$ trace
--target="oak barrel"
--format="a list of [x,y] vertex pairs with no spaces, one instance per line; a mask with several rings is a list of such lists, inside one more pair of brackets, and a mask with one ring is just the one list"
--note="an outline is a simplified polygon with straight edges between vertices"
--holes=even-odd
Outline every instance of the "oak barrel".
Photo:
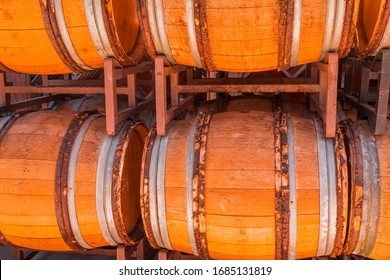
[[324,60],[328,52],[339,52],[340,57],[346,56],[351,48],[355,34],[359,0],[343,1],[326,0],[312,1],[306,1],[298,0],[294,1],[258,0],[253,1],[235,0],[224,1],[214,0],[191,0],[181,1],[139,0],[140,6],[139,11],[140,25],[143,30],[144,40],[150,56],[165,55],[171,64],[179,64],[199,67],[208,70],[217,70],[237,72],[252,72],[279,69],[284,69],[294,66]]
[[139,199],[139,182],[143,143],[148,131],[142,124],[126,122],[119,126],[117,137],[106,136],[105,118],[98,114],[85,112],[77,114],[69,111],[41,111],[5,118],[0,121],[0,239],[2,243],[11,246],[40,250],[57,251],[84,250],[106,246],[116,246],[120,244],[134,245],[143,235]]
[[390,259],[390,121],[387,122],[387,131],[382,135],[374,137],[367,121],[360,121],[353,123],[347,121],[342,124],[346,137],[349,153],[350,169],[349,173],[353,175],[350,181],[350,207],[348,231],[346,243],[344,249],[344,254],[354,254],[376,259]]
[[110,57],[116,58],[123,65],[134,65],[144,54],[144,45],[140,33],[137,14],[136,0],[75,0],[63,1],[51,0],[29,1],[11,1],[1,0],[0,5],[0,69],[33,74],[57,74],[86,71],[102,67],[104,59]]
[[152,246],[194,254],[206,259],[293,259],[340,254],[344,243],[347,209],[347,180],[346,157],[343,141],[325,140],[322,123],[318,120],[302,118],[276,112],[247,111],[218,113],[213,115],[202,113],[195,119],[173,122],[164,137],[157,136],[155,128],[151,130],[145,144],[141,177],[141,210],[146,234]]
[[[96,110],[104,114],[105,112],[105,97],[102,95],[94,95],[92,96],[87,96],[80,98],[67,101],[56,104],[52,109],[55,110],[70,110],[75,112],[84,111]],[[149,129],[155,125],[156,121],[156,114],[154,108],[149,108],[144,110],[139,113],[139,119],[143,121],[147,128]],[[117,100],[117,107],[119,112],[128,108],[128,101],[127,96],[123,95],[118,95]]]
[[381,49],[390,47],[390,2],[386,0],[360,0],[359,16],[357,28],[358,34],[358,45],[359,51],[365,55],[376,55]]

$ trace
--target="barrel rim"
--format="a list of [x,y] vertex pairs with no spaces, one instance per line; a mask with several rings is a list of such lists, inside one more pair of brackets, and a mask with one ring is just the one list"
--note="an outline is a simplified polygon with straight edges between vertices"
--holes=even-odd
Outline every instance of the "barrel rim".
[[118,233],[124,243],[129,246],[135,246],[142,237],[144,233],[141,225],[142,223],[140,219],[142,214],[138,217],[136,225],[130,233],[131,234],[127,234],[125,226],[123,222],[123,215],[121,201],[122,201],[121,194],[121,186],[120,188],[123,172],[124,162],[126,155],[127,148],[129,144],[129,140],[133,133],[137,135],[141,141],[143,146],[145,142],[145,137],[140,137],[139,129],[144,129],[145,135],[147,132],[147,128],[141,122],[136,122],[128,121],[124,126],[121,131],[118,144],[116,148],[112,176],[112,196],[111,196],[114,221],[118,230]]
[[123,66],[131,66],[137,64],[142,60],[145,55],[145,44],[142,35],[141,36],[142,31],[139,23],[136,39],[133,47],[131,52],[127,54],[124,49],[118,34],[114,19],[113,9],[108,8],[112,3],[111,1],[101,0],[102,6],[102,11],[103,19],[108,38],[108,39],[119,63]]
[[381,10],[375,25],[373,32],[374,36],[367,38],[364,27],[364,21],[363,17],[364,5],[360,5],[358,21],[357,26],[358,26],[357,30],[358,36],[358,48],[360,52],[361,56],[365,56],[374,55],[379,51],[378,48],[380,47],[385,34],[386,29],[388,24],[390,24],[390,1],[384,1],[383,9]]
[[142,34],[144,44],[148,55],[154,60],[158,54],[152,38],[151,29],[149,23],[149,18],[147,10],[147,0],[137,0],[138,7],[137,11],[139,20],[140,30]]

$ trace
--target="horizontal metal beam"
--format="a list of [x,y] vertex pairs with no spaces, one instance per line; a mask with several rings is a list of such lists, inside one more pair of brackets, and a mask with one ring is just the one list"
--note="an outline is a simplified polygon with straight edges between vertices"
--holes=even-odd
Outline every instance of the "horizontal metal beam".
[[178,85],[178,93],[195,93],[218,92],[255,92],[264,93],[287,92],[304,92],[308,93],[319,92],[320,88],[319,84],[255,84],[251,85],[245,84],[247,85]]
[[65,97],[64,95],[50,95],[52,96],[48,96],[38,97],[22,101],[17,102],[13,104],[2,106],[0,106],[0,113],[9,112],[15,111],[15,110],[23,108],[30,106],[39,105],[45,103],[47,103],[51,101],[61,99]]
[[[4,89],[5,93],[12,94],[27,94],[25,93],[32,94],[84,94],[88,95],[99,94],[104,94],[105,92],[104,87],[40,87],[42,86],[37,87],[27,86],[29,87],[13,86],[5,86]],[[117,94],[123,94],[127,95],[128,88],[122,87],[124,88],[119,87],[121,88],[117,88]]]

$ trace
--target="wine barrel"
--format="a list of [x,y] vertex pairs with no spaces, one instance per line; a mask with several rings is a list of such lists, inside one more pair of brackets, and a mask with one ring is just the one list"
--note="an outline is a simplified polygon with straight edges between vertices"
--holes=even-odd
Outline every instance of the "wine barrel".
[[[237,97],[231,97],[214,100],[205,101],[200,104],[197,111],[200,112],[217,113],[221,112],[238,111],[255,111],[272,112],[273,108],[273,96],[239,96]],[[295,116],[303,117],[309,114],[308,110],[306,110],[306,103],[292,100],[287,100],[284,98],[283,106],[287,112]]]
[[55,251],[79,251],[106,246],[116,246],[120,244],[134,245],[142,237],[143,231],[140,217],[139,188],[140,170],[143,144],[147,134],[146,128],[138,123],[126,122],[118,127],[118,134],[114,138],[105,134],[105,119],[102,115],[87,112],[78,114],[68,111],[40,111],[6,118],[1,121],[0,137],[0,239],[2,243],[11,246],[40,250]]
[[389,19],[390,15],[390,2],[386,0],[360,0],[359,16],[357,28],[358,34],[358,47],[360,52],[364,55],[376,55],[381,49],[390,47],[390,23]]
[[[51,109],[56,110],[70,110],[75,112],[84,111],[91,111],[96,110],[103,113],[105,112],[105,99],[103,95],[96,95],[92,96],[85,96],[85,97],[68,101],[57,104]],[[148,129],[154,126],[156,122],[156,118],[155,109],[148,108],[150,109],[145,110],[141,112],[139,117],[144,123]],[[117,103],[118,111],[124,110],[124,109],[128,108],[128,101],[126,96],[122,95],[118,95]]]
[[144,54],[144,45],[140,33],[137,14],[136,0],[111,0],[105,1],[83,0],[58,1],[54,0],[28,1],[17,0],[19,1],[2,1],[0,11],[0,69],[25,73],[38,74],[59,74],[86,71],[102,67],[104,58],[115,57],[123,66],[132,65],[139,61]]
[[344,250],[344,254],[356,254],[375,259],[390,259],[390,121],[388,121],[386,133],[380,136],[374,137],[367,122],[363,121],[352,123],[347,121],[342,123],[349,152],[350,163],[350,173],[352,177],[350,181],[351,186],[350,201],[349,228]]
[[256,111],[242,112],[229,112],[213,114],[201,113],[196,119],[177,121],[170,125],[164,137],[156,136],[156,129],[152,129],[145,143],[141,176],[141,207],[145,231],[149,241],[155,248],[164,248],[196,255],[206,259],[297,259],[317,256],[340,254],[344,243],[347,211],[347,162],[343,142],[324,138],[322,123],[317,120],[301,118],[284,114]]
[[341,57],[348,54],[353,42],[358,12],[357,6],[360,0],[344,1],[325,0],[313,1],[278,1],[274,0],[238,1],[200,0],[170,1],[140,0],[139,15],[140,25],[143,30],[144,40],[149,54],[152,58],[159,54],[165,55],[171,64],[179,64],[199,67],[212,71],[217,70],[237,72],[252,72],[279,69],[284,69],[294,66],[324,60],[328,52],[339,52]]

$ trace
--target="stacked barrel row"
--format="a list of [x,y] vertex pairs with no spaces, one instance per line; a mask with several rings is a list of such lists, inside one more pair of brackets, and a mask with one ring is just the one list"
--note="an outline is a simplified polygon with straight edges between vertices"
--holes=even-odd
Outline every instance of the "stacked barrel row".
[[[154,247],[180,251],[206,258],[219,259],[292,259],[326,255],[355,254],[377,259],[390,259],[390,227],[390,123],[385,135],[374,137],[366,123],[345,121],[339,124],[336,139],[325,139],[323,123],[314,117],[304,118],[294,110],[290,115],[279,107],[266,106],[273,103],[266,100],[261,106],[264,111],[231,111],[213,114],[202,112],[197,118],[173,122],[164,137],[157,136],[155,128],[150,131],[144,149],[141,183],[141,205],[145,231],[150,242]],[[224,108],[237,108],[237,101]],[[252,106],[257,101],[251,100]]]
[[291,0],[281,1],[271,0],[239,1],[197,0],[175,1],[151,0],[82,0],[60,1],[53,0],[37,1],[11,1],[1,0],[0,5],[0,69],[25,73],[54,74],[86,71],[103,66],[103,59],[110,57],[116,58],[123,66],[134,65],[145,59],[153,59],[157,55],[165,55],[170,63],[194,66],[208,70],[216,70],[252,72],[288,68],[292,66],[325,60],[328,52],[338,52],[340,57],[346,57],[354,43],[363,55],[375,55],[379,50],[390,46],[389,0],[323,0],[315,1]]

